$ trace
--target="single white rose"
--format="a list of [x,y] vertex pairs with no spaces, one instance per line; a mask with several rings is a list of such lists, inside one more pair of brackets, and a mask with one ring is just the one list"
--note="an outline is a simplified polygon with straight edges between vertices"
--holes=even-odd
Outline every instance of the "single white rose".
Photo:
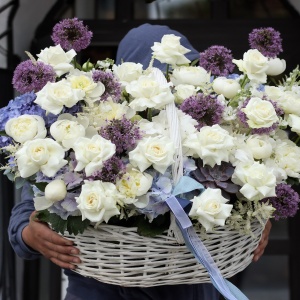
[[67,77],[67,81],[70,82],[72,89],[82,91],[84,94],[83,100],[85,100],[91,107],[95,101],[100,100],[101,95],[105,92],[105,87],[103,83],[101,82],[94,82],[92,76],[92,72],[85,72],[77,70],[72,70]]
[[292,91],[286,91],[277,99],[276,100],[279,106],[279,107],[283,109],[285,113],[290,114],[294,114],[300,116],[300,94],[298,94]]
[[75,154],[76,159],[78,163],[74,171],[81,171],[85,169],[86,176],[90,176],[96,171],[101,169],[103,165],[103,162],[111,158],[115,153],[116,147],[111,141],[107,140],[99,135],[96,135],[91,138],[79,137],[75,142],[73,147]]
[[251,135],[246,139],[246,143],[247,147],[251,152],[253,156],[253,158],[258,160],[263,159],[269,158],[271,156],[273,148],[272,145],[272,140],[269,136],[255,135]]
[[52,136],[57,142],[61,143],[63,147],[67,150],[68,150],[73,147],[74,144],[76,140],[80,137],[84,137],[85,135],[85,127],[81,124],[80,124],[76,121],[74,121],[66,119],[60,119],[53,123],[50,127],[50,132]]
[[286,62],[284,59],[274,58],[269,58],[268,63],[268,69],[266,70],[266,74],[270,76],[276,76],[283,73],[285,71],[286,67]]
[[279,121],[279,119],[277,115],[274,107],[271,102],[262,99],[258,97],[252,97],[249,101],[245,108],[240,109],[246,114],[248,120],[247,121],[248,124],[250,128],[266,128],[270,127],[275,123]]
[[171,91],[169,83],[162,83],[156,78],[155,74],[151,73],[148,75],[144,75],[140,76],[138,80],[132,82],[126,86],[126,91],[131,95],[133,99],[130,103],[129,106],[133,109],[137,111],[142,111],[148,108],[163,109],[165,105],[174,101],[174,96]]
[[53,203],[64,199],[66,197],[67,193],[66,185],[64,181],[60,179],[56,179],[47,184],[46,188],[45,189],[45,195],[46,199],[47,199]]
[[68,163],[64,158],[65,156],[65,152],[63,148],[55,141],[49,138],[44,139],[37,139],[30,141],[25,142],[21,148],[17,151],[15,155],[18,168],[21,177],[26,178],[31,176],[40,171],[45,175],[49,177],[53,177],[57,172],[62,167]]
[[274,150],[275,154],[273,159],[278,166],[284,170],[289,177],[298,178],[300,178],[300,159],[299,161],[300,153],[300,149],[295,143],[290,140],[279,140],[276,145],[275,149]]
[[143,139],[138,142],[137,147],[133,150],[129,152],[129,160],[132,165],[137,168],[142,172],[152,165],[154,169],[163,174],[166,170],[174,161],[173,157],[175,152],[174,144],[169,138],[164,136],[163,137],[158,136],[154,137],[148,137]]
[[135,111],[129,107],[127,102],[117,103],[113,101],[110,99],[106,100],[108,101],[101,101],[99,104],[92,107],[86,107],[84,111],[89,120],[89,123],[93,125],[94,127],[98,129],[106,125],[107,125],[107,121],[112,121],[110,120],[116,119],[121,120],[124,116],[128,119],[130,119],[135,115]]
[[197,66],[188,66],[186,67],[181,67],[174,69],[170,77],[171,82],[176,86],[180,84],[185,84],[197,86],[201,86],[209,83],[210,81],[210,75],[204,68]]
[[76,201],[78,204],[78,208],[81,212],[82,216],[82,220],[88,219],[92,222],[98,222],[100,223],[104,221],[108,222],[111,217],[115,216],[120,214],[117,204],[118,193],[115,185],[111,183],[96,180],[94,181],[86,181],[82,186],[81,192],[79,197],[75,197]]
[[45,110],[56,115],[60,113],[64,106],[70,108],[75,105],[79,101],[83,99],[84,93],[82,90],[74,89],[71,86],[65,79],[54,83],[48,82],[40,91],[36,93],[37,96],[34,102],[39,105]]
[[38,55],[37,53],[38,61],[42,61],[43,63],[51,65],[54,69],[58,77],[74,69],[73,65],[71,63],[72,59],[76,56],[76,52],[72,49],[70,51],[66,52],[62,49],[60,45],[55,45],[57,46],[52,46],[48,48],[43,49]]
[[289,114],[287,118],[288,125],[291,127],[291,131],[296,132],[299,136],[300,134],[300,117],[296,115],[292,114]]
[[47,209],[52,206],[55,202],[62,200],[66,197],[67,193],[66,185],[65,184],[63,180],[59,179],[56,179],[47,184],[47,185],[45,189],[45,194],[46,195],[42,196],[33,197],[35,210],[39,211]]
[[193,204],[191,209],[188,215],[193,219],[197,219],[199,223],[203,225],[207,232],[212,231],[214,225],[221,226],[225,226],[225,220],[230,216],[233,205],[229,204],[226,204],[229,200],[223,197],[220,189],[207,188],[206,190],[202,192],[200,196],[195,197],[191,200]]
[[232,176],[232,182],[236,184],[241,186],[240,192],[249,200],[253,201],[256,200],[260,200],[267,197],[272,197],[276,196],[275,188],[276,186],[276,178],[271,169],[267,168],[264,164],[260,164],[259,162],[250,162],[248,163],[241,163],[237,165]]
[[191,96],[197,95],[196,94],[198,90],[195,86],[187,84],[180,84],[175,87],[176,94],[175,92],[176,103],[181,104],[183,101]]
[[130,83],[131,82],[136,80],[142,75],[143,69],[143,65],[139,63],[127,62],[125,62],[119,65],[113,65],[113,72],[115,76],[119,79],[123,87]]
[[264,90],[264,91],[267,96],[267,98],[277,102],[278,100],[279,99],[283,97],[284,93],[283,89],[279,87],[265,85]]
[[239,70],[247,75],[249,79],[260,83],[266,83],[267,79],[267,77],[266,72],[269,67],[268,62],[268,58],[263,55],[256,49],[249,49],[243,56],[243,60],[239,60],[233,59],[233,63],[234,63],[238,66]]
[[214,91],[218,94],[221,94],[228,99],[230,99],[234,97],[241,89],[241,87],[239,83],[235,80],[233,79],[229,79],[225,77],[217,77],[213,82],[213,87]]
[[214,125],[212,126],[205,126],[201,128],[199,132],[189,135],[183,145],[185,148],[189,149],[189,153],[186,153],[186,155],[192,155],[200,157],[203,161],[204,165],[209,165],[213,168],[215,164],[220,165],[222,161],[229,162],[229,156],[234,146],[234,137],[230,135],[228,131],[222,128],[218,125]]
[[154,58],[158,60],[162,63],[166,63],[174,66],[175,65],[180,65],[189,64],[190,60],[183,55],[191,51],[180,44],[180,39],[182,38],[173,34],[167,34],[162,37],[160,44],[159,42],[154,42],[154,45],[150,48],[153,50],[152,54]]
[[121,178],[117,180],[116,185],[118,190],[124,197],[123,202],[126,204],[135,204],[139,201],[138,197],[146,194],[152,185],[153,177],[149,174],[143,173],[136,169],[128,166],[125,174]]
[[45,127],[45,123],[42,117],[35,115],[29,115],[25,114],[20,116],[16,118],[9,119],[5,125],[5,130],[6,134],[13,138],[17,143],[23,143],[29,140],[40,138],[46,138],[47,131]]

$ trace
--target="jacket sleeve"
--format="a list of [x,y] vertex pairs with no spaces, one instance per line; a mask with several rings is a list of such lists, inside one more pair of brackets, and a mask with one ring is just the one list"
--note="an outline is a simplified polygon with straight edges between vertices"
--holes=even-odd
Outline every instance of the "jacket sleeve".
[[33,195],[31,189],[31,185],[27,184],[23,186],[21,194],[21,201],[17,204],[16,204],[12,210],[8,230],[8,234],[10,243],[16,254],[20,257],[24,259],[35,259],[40,257],[40,253],[32,249],[25,244],[22,238],[22,232],[24,228],[29,224],[29,218],[34,209]]

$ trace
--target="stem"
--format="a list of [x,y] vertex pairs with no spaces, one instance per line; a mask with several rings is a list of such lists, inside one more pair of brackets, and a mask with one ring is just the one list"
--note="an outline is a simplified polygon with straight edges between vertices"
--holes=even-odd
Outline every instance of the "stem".
[[150,121],[152,121],[152,110],[153,109],[149,108],[147,110],[147,119]]

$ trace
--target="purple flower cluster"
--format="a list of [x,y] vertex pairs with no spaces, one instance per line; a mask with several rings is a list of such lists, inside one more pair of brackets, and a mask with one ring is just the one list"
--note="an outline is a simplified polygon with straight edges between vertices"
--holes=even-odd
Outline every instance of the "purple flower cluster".
[[[252,127],[251,132],[253,134],[257,134],[261,135],[268,134],[273,131],[276,130],[279,124],[278,122],[277,122],[272,125],[273,126],[267,127],[255,128],[254,130]],[[239,108],[237,112],[237,116],[242,123],[243,123],[246,128],[249,128],[248,121],[248,119],[246,115],[241,109],[246,107],[250,100],[250,98],[249,98],[244,101],[243,105]],[[273,106],[276,112],[277,116],[282,116],[284,115],[284,111],[279,107],[275,101],[265,99],[265,100],[270,102]]]
[[276,31],[274,28],[270,27],[266,27],[264,28],[254,29],[249,35],[249,42],[250,46],[252,49],[256,49],[261,52],[264,56],[272,58],[275,58],[279,53],[283,51],[282,46],[282,39],[280,35],[280,32]]
[[100,129],[100,135],[105,138],[109,140],[116,145],[116,153],[121,154],[125,152],[133,149],[136,145],[137,140],[141,139],[142,136],[140,130],[135,123],[129,120],[124,116],[121,120],[115,119],[108,122],[108,124]]
[[88,47],[91,41],[93,34],[92,32],[88,30],[88,27],[84,25],[82,21],[78,20],[78,18],[71,19],[65,19],[61,21],[54,26],[52,35],[50,36],[55,44],[56,45],[60,44],[64,50],[69,50],[73,49],[77,52]]
[[34,62],[30,59],[20,63],[16,68],[13,76],[12,83],[14,88],[21,93],[36,92],[40,91],[48,82],[55,82],[56,76],[54,69],[49,65],[43,63],[38,61]]
[[206,50],[204,52],[200,53],[200,58],[199,65],[205,69],[206,71],[210,71],[212,75],[219,76],[226,76],[230,74],[233,70],[235,66],[232,61],[233,57],[231,52],[232,51],[226,48],[227,47],[215,45],[210,47]]
[[200,93],[198,95],[192,96],[188,98],[181,104],[180,109],[185,113],[189,115],[198,122],[197,128],[198,130],[204,126],[211,126],[215,124],[219,124],[221,120],[224,109],[224,105],[219,101],[215,98],[210,95],[206,96]]
[[108,97],[111,97],[114,101],[118,102],[119,99],[121,94],[121,85],[120,83],[111,72],[107,72],[98,70],[94,70],[92,77],[95,82],[101,82],[103,83],[105,87],[105,91],[101,98],[104,101],[106,101]]
[[116,156],[114,156],[104,162],[101,170],[94,173],[91,177],[98,179],[105,182],[116,183],[116,180],[122,177],[126,170],[126,167],[122,160]]
[[295,216],[296,213],[299,208],[299,204],[300,200],[299,195],[291,186],[287,184],[281,183],[276,188],[276,193],[277,197],[264,198],[264,202],[269,201],[269,202],[276,210],[274,213],[274,219],[277,220],[284,219],[286,218]]

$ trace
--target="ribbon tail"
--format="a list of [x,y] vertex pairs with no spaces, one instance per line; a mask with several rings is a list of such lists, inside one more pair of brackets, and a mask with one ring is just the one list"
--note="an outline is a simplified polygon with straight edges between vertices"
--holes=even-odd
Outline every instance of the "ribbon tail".
[[180,229],[184,239],[187,247],[193,254],[199,263],[201,263],[207,271],[215,288],[223,295],[226,300],[249,300],[240,290],[231,283],[224,279],[220,271],[203,243],[200,239],[195,231],[189,218],[183,210],[175,196],[172,196],[166,200],[166,202],[174,214],[176,219],[177,224]]

